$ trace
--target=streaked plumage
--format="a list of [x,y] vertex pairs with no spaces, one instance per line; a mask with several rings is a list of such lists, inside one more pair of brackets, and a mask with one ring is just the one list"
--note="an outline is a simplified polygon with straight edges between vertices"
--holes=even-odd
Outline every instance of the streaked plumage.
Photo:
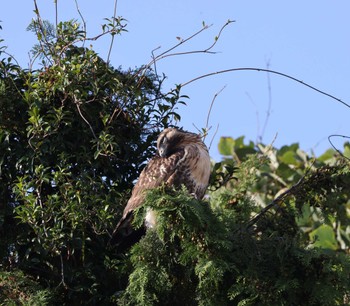
[[[189,193],[194,195],[198,199],[202,199],[206,191],[209,182],[210,170],[210,159],[207,148],[199,135],[174,128],[167,128],[158,136],[157,143],[158,154],[152,158],[140,174],[139,179],[133,189],[132,194],[124,210],[123,215],[112,235],[111,244],[119,244],[121,240],[126,239],[135,231],[131,228],[132,215],[133,210],[142,205],[145,197],[145,191],[159,186],[164,183],[168,185],[177,187],[185,185]],[[153,212],[149,211],[146,216],[145,225],[152,228],[156,223],[156,219]]]

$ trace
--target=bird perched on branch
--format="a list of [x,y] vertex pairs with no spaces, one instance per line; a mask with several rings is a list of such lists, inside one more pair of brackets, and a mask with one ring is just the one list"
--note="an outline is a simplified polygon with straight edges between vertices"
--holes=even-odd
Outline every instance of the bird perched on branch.
[[[122,245],[129,246],[139,240],[145,229],[141,233],[132,228],[131,224],[134,210],[143,204],[147,190],[166,184],[168,186],[180,187],[182,185],[186,186],[189,193],[194,195],[198,199],[202,199],[205,194],[209,181],[211,164],[208,149],[201,139],[200,135],[174,128],[166,128],[159,136],[157,140],[157,153],[149,162],[141,173],[137,182],[132,191],[132,194],[124,210],[123,215],[112,235],[110,242],[111,245]],[[146,212],[145,225],[147,229],[156,226],[156,217],[153,211]],[[125,247],[120,248],[125,249]]]

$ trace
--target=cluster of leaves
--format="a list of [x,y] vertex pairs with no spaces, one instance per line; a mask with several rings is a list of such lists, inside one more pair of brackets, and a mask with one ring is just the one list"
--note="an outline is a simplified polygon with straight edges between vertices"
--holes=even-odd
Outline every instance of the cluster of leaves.
[[4,306],[13,305],[23,305],[27,306],[34,305],[50,305],[53,301],[53,295],[49,289],[45,289],[41,286],[35,281],[29,277],[25,276],[22,271],[12,271],[10,272],[0,271],[0,305]]
[[[349,187],[350,169],[348,160],[333,150],[329,150],[318,158],[310,157],[295,144],[277,149],[260,144],[256,147],[251,144],[244,145],[244,136],[237,139],[229,138],[222,138],[219,147],[226,161],[232,161],[240,166],[237,175],[238,180],[226,186],[225,191],[215,192],[234,198],[231,203],[225,198],[224,203],[233,205],[233,210],[242,211],[240,205],[246,201],[247,196],[254,201],[250,212],[258,213],[253,218],[245,220],[237,234],[246,238],[242,245],[238,244],[235,256],[242,265],[236,282],[230,290],[229,295],[237,304],[262,305],[341,305],[349,303],[349,275],[350,261],[349,257],[350,243],[349,237],[350,227],[350,192]],[[255,182],[246,180],[254,172]],[[347,142],[343,147],[346,154],[350,146]],[[243,190],[240,195],[237,201],[237,190]]]
[[124,305],[196,305],[221,304],[224,282],[224,275],[226,271],[230,270],[225,255],[231,246],[227,238],[226,230],[213,213],[207,202],[201,202],[190,196],[185,188],[179,191],[171,190],[162,187],[149,192],[144,206],[136,213],[134,222],[136,226],[142,226],[145,211],[150,208],[157,212],[157,227],[153,230],[149,230],[147,234],[132,250],[130,259],[134,269],[129,278],[129,284],[120,303]]
[[[225,163],[235,160],[235,164],[247,163],[249,154],[263,154],[262,163],[251,166],[259,169],[255,183],[249,182],[250,186],[248,190],[249,194],[253,196],[256,203],[262,208],[279,196],[287,192],[289,198],[284,201],[287,206],[294,209],[298,214],[296,221],[305,236],[305,240],[310,240],[310,245],[340,250],[344,250],[348,252],[350,240],[350,221],[349,217],[350,201],[350,190],[346,187],[349,183],[349,165],[348,161],[350,144],[344,143],[344,155],[340,156],[337,151],[330,149],[317,158],[308,156],[305,152],[300,149],[298,144],[293,144],[289,146],[285,146],[278,150],[260,144],[255,148],[253,144],[244,145],[244,136],[235,140],[231,138],[222,138],[218,147],[225,158]],[[237,190],[237,186],[233,183],[226,188]],[[244,176],[239,178],[241,182],[250,176]],[[231,153],[231,159],[227,154],[230,147]],[[318,241],[312,242],[316,236]]]

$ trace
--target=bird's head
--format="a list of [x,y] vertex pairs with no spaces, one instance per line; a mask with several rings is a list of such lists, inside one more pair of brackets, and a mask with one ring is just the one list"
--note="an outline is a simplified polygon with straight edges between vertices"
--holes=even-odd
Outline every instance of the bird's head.
[[185,146],[191,143],[197,142],[201,142],[201,139],[199,135],[185,131],[175,128],[168,128],[163,130],[159,136],[157,140],[157,146],[158,152],[161,157],[167,157],[182,149]]

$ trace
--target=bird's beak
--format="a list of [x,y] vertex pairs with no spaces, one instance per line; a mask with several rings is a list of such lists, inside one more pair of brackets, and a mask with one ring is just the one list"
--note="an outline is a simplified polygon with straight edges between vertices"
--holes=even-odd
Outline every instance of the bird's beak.
[[159,151],[159,155],[162,157],[165,157],[165,150],[163,148],[159,148],[158,153]]

